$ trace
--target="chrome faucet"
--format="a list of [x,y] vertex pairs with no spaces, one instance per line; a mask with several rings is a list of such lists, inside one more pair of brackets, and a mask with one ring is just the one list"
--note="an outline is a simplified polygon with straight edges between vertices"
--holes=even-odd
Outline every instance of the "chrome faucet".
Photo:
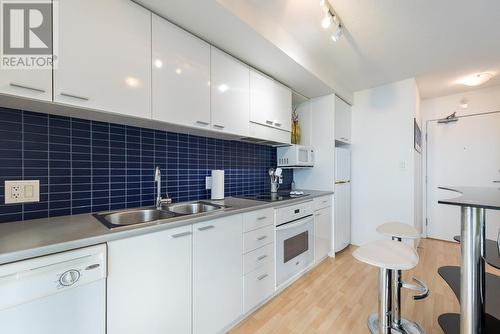
[[155,170],[154,179],[154,180],[156,184],[156,198],[155,203],[156,209],[160,210],[163,203],[167,203],[168,204],[172,203],[172,199],[170,198],[169,197],[167,192],[167,197],[164,199],[162,199],[161,194],[161,172],[159,167],[157,166]]

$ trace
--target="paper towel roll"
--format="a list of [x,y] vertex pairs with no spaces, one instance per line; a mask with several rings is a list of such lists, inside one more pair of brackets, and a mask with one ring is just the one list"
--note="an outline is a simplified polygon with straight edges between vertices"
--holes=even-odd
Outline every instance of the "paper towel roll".
[[212,180],[211,195],[211,199],[213,200],[217,200],[224,199],[224,170],[212,170]]

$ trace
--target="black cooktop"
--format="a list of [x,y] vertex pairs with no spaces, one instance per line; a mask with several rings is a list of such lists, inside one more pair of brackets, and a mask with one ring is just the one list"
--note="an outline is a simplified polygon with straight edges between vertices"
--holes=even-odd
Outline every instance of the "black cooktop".
[[260,201],[270,202],[281,201],[298,198],[304,197],[310,195],[308,194],[293,194],[293,195],[288,192],[281,192],[279,193],[267,193],[255,194],[239,196],[236,197],[242,198]]

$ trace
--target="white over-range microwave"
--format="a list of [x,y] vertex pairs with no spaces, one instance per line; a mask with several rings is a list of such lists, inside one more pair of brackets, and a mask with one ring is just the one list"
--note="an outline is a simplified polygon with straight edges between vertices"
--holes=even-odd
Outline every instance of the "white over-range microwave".
[[277,163],[278,167],[286,168],[309,167],[314,167],[314,151],[313,147],[308,146],[296,145],[291,146],[283,147],[277,147]]

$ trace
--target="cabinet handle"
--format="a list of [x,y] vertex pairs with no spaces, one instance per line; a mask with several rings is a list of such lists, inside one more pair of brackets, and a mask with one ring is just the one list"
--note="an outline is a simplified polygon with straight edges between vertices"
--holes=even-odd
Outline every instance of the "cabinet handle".
[[225,128],[225,126],[220,124],[213,124],[213,126],[214,128],[223,129]]
[[282,123],[278,122],[275,121],[274,124],[274,126],[281,127],[282,125]]
[[262,275],[257,278],[259,281],[264,279],[264,278],[268,277],[268,274],[264,274]]
[[190,235],[193,233],[190,232],[184,232],[182,233],[171,235],[172,238],[178,238]]
[[257,220],[262,221],[260,220],[264,220],[268,217],[266,216],[261,216],[263,217],[258,217]]
[[275,124],[274,123],[272,120],[266,120],[266,124],[271,125]]
[[196,121],[197,124],[204,125],[206,126],[210,124],[208,122],[200,121]]
[[43,93],[47,92],[45,90],[28,86],[16,83],[11,82],[9,85],[13,87],[26,89]]
[[500,180],[494,180],[496,181],[491,181],[494,183],[500,183]]
[[316,213],[315,217],[316,216],[321,216],[321,213]]
[[258,237],[257,240],[260,241],[261,241],[267,238],[267,236],[260,236],[262,237]]
[[89,98],[80,96],[67,93],[61,92],[60,95],[63,96],[77,99],[87,101],[89,100]]
[[207,225],[209,226],[206,226],[198,228],[199,231],[203,231],[215,228],[215,226],[211,225]]
[[258,256],[257,260],[260,261],[268,257],[267,255],[263,255],[259,257]]

